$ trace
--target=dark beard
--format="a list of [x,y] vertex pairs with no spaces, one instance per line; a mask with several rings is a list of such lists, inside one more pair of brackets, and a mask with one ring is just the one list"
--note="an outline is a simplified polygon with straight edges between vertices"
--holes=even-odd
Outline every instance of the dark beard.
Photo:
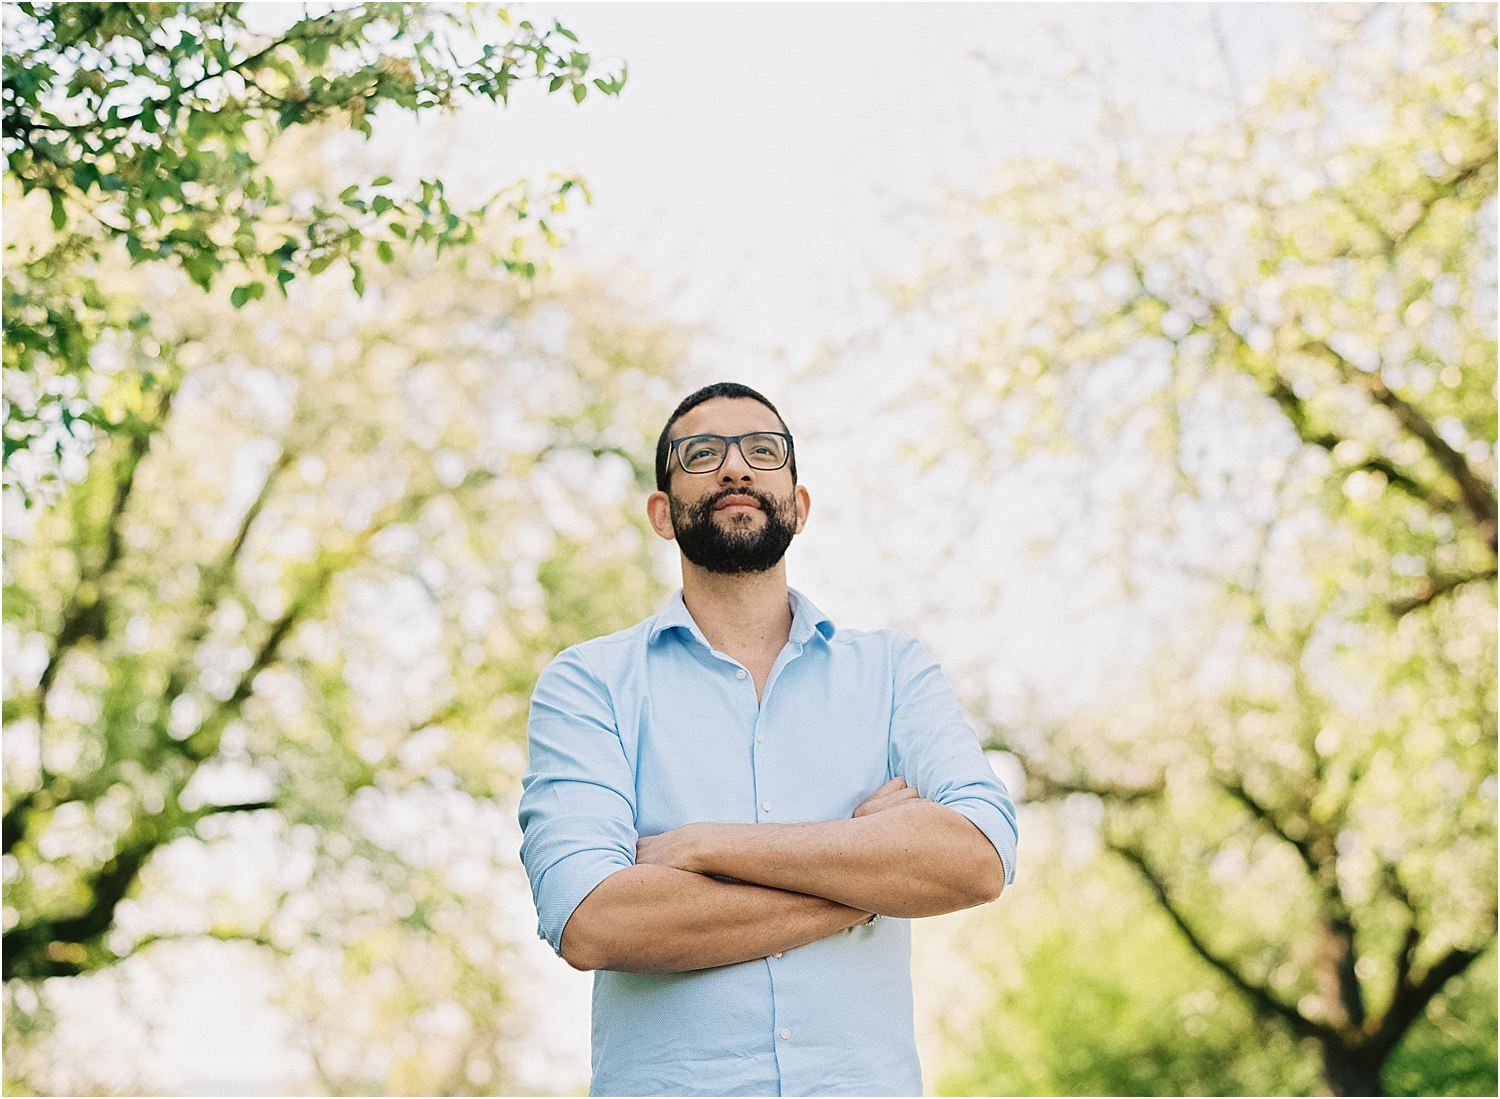
[[[775,566],[783,557],[795,533],[795,504],[790,496],[784,503],[760,491],[742,488],[726,488],[691,506],[685,505],[669,493],[670,513],[677,541],[683,554],[694,564],[710,572],[729,575],[763,572]],[[729,525],[720,525],[713,517],[714,506],[727,496],[742,495],[756,499],[765,518],[757,530],[750,530],[753,519],[731,520]],[[745,530],[737,527],[743,521]]]

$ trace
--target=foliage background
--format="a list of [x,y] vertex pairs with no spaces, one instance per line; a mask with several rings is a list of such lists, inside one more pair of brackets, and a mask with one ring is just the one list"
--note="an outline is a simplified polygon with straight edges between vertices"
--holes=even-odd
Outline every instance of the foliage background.
[[[276,143],[234,145],[248,118],[207,101],[231,144],[321,250],[283,252],[269,212],[206,202],[154,225],[182,249],[142,260],[108,231],[70,244],[82,223],[12,160],[6,190],[5,846],[6,1090],[86,1093],[312,1089],[331,1093],[579,1092],[587,1084],[587,980],[539,950],[517,865],[513,802],[524,757],[524,709],[534,675],[557,648],[639,619],[673,583],[673,561],[638,518],[659,421],[682,392],[722,374],[772,393],[791,418],[818,507],[791,580],[845,624],[905,628],[941,657],[1011,787],[1023,797],[1023,871],[999,905],[918,924],[914,971],[928,1090],[949,1094],[1495,1093],[1495,18],[1484,6],[1039,14],[867,9],[869,42],[931,58],[963,55],[924,89],[842,79],[819,45],[857,32],[831,11],[787,16],[760,93],[717,79],[762,34],[753,9],[669,9],[675,18],[649,33],[642,10],[557,7],[581,43],[553,31],[532,97],[451,116],[389,58],[424,41],[414,22],[385,39],[345,8],[344,32],[372,40],[348,53],[291,59],[263,90],[278,101],[302,65],[347,64],[324,117],[285,118]],[[53,930],[70,913],[97,909],[120,851],[142,853],[98,935]],[[248,1041],[185,1042],[169,1025],[157,1051],[140,1018],[213,1017]],[[745,147],[738,177],[692,143],[649,136],[709,126]],[[581,78],[576,54],[624,54],[583,103],[556,72]],[[552,9],[514,11],[496,41],[554,27]],[[887,135],[930,141],[925,173]],[[851,247],[850,209],[872,212],[869,244]]]

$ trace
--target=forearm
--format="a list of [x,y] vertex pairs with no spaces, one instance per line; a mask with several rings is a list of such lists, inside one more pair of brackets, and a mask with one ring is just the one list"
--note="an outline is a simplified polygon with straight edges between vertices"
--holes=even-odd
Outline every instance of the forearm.
[[604,880],[580,903],[568,921],[562,937],[562,954],[575,968],[647,973],[671,973],[737,963],[794,949],[870,919],[870,914],[821,897],[754,884],[721,882],[694,872],[659,865],[640,865],[624,868]]
[[884,811],[848,819],[797,824],[695,824],[692,870],[720,874],[774,888],[812,894],[865,911],[903,918],[942,914],[995,899],[1003,888],[1003,868],[993,846],[972,822],[954,810],[927,801],[915,800]]

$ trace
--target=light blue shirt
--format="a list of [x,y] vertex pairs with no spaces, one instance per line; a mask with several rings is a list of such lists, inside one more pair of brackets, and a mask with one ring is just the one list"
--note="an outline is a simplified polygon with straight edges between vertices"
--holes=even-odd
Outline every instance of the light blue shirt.
[[[786,823],[844,819],[885,781],[900,775],[924,797],[950,807],[976,824],[1000,854],[1007,883],[1014,881],[1017,832],[1013,801],[989,765],[941,670],[918,641],[895,630],[838,630],[803,594],[791,589],[792,627],[759,699],[747,669],[710,646],[687,610],[680,589],[657,615],[631,628],[567,648],[544,669],[531,699],[530,756],[518,813],[524,834],[521,852],[539,915],[539,934],[557,951],[574,908],[606,877],[634,863],[637,839],[693,822]],[[592,1095],[922,1095],[922,1081],[914,1037],[908,919],[880,918],[780,955],[721,967],[660,976],[597,970],[592,991]]]

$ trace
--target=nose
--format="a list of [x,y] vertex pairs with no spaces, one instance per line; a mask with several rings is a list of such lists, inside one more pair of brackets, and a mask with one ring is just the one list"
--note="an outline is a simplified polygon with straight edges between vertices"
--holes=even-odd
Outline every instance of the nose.
[[730,446],[718,473],[718,479],[721,485],[728,485],[736,482],[749,483],[753,481],[755,472],[745,459],[739,440]]

